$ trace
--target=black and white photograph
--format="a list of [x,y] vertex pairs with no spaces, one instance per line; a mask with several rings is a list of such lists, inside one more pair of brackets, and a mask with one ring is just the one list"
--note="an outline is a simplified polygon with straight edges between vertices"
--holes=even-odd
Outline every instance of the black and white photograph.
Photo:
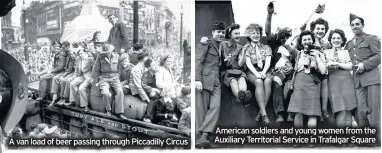
[[380,138],[381,97],[380,80],[381,48],[379,31],[382,25],[377,14],[379,9],[377,0],[356,1],[334,0],[227,0],[225,1],[195,1],[195,80],[195,140],[195,147],[200,149],[219,148],[363,148],[380,148],[381,143]]
[[186,0],[5,0],[1,2],[0,82],[0,96],[1,142],[6,149],[58,148],[71,149],[83,148],[94,149],[116,148],[127,149],[191,149],[191,26],[190,14],[192,1]]

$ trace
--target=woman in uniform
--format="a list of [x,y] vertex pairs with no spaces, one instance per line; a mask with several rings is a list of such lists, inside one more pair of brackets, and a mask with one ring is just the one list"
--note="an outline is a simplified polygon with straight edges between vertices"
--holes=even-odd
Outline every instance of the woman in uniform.
[[348,51],[341,48],[346,44],[346,38],[343,30],[336,29],[331,31],[328,38],[329,41],[333,47],[330,49],[324,51],[325,56],[327,60],[328,74],[328,78],[329,98],[331,103],[331,107],[335,117],[338,128],[350,127],[352,122],[352,116],[350,111],[357,107],[356,98],[355,87],[354,83],[353,78],[350,72],[352,69],[352,63]]
[[269,124],[270,122],[266,112],[266,105],[271,93],[272,77],[271,73],[269,72],[270,68],[270,64],[272,56],[271,48],[267,45],[260,43],[260,39],[262,36],[262,32],[263,28],[258,24],[250,24],[246,29],[244,34],[248,36],[247,38],[248,42],[243,47],[242,53],[246,55],[246,61],[245,61],[247,69],[246,75],[248,79],[251,83],[255,85],[256,89],[255,90],[255,94],[256,100],[260,108],[260,111],[255,119],[258,121],[262,120],[265,125]]

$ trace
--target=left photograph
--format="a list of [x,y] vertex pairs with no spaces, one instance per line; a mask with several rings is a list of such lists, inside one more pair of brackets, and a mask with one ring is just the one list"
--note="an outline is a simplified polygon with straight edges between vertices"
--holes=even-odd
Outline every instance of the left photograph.
[[1,46],[0,59],[0,107],[1,131],[0,135],[1,149],[53,149],[57,148],[74,149],[104,149],[108,148],[133,149],[191,149],[191,78],[191,42],[190,0],[61,0],[4,0],[0,8]]

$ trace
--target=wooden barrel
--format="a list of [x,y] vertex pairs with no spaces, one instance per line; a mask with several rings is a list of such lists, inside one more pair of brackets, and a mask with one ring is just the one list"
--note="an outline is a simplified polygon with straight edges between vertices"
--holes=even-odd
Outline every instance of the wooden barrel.
[[142,120],[146,112],[147,108],[147,103],[138,98],[131,95],[125,95],[124,98],[124,115],[128,118],[139,120]]

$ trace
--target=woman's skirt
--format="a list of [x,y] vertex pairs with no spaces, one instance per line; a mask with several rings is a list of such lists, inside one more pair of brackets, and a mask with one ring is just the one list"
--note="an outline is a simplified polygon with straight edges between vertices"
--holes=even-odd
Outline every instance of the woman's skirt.
[[357,107],[356,98],[355,87],[353,78],[350,72],[351,71],[341,70],[333,70],[335,71],[330,71],[328,78],[328,84],[329,98],[332,110],[335,113],[341,111],[348,111],[352,110]]
[[299,113],[301,113],[308,116],[321,116],[320,94],[320,88],[319,84],[316,84],[311,74],[307,74],[302,71],[298,72],[295,76],[294,86],[294,90],[291,96],[290,103],[288,107],[288,112]]

